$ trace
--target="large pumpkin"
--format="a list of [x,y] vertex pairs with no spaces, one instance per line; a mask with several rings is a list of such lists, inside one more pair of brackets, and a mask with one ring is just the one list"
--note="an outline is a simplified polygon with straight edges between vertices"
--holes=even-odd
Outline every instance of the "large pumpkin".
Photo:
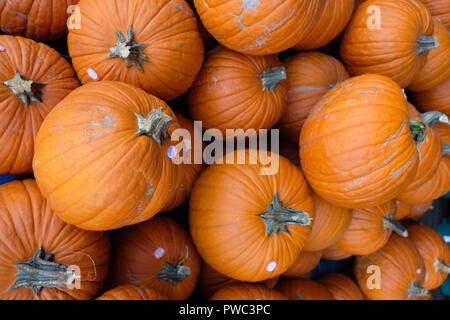
[[365,297],[356,283],[350,278],[342,274],[336,273],[329,273],[318,278],[317,281],[325,286],[332,295],[335,300],[365,300]]
[[335,261],[343,260],[349,258],[353,256],[353,254],[345,251],[341,249],[335,244],[334,244],[329,247],[323,250],[322,253],[322,257],[325,259]]
[[86,231],[65,223],[52,211],[47,202],[42,196],[34,180],[11,181],[0,187],[0,249],[2,256],[0,267],[0,299],[27,300],[72,300],[86,300],[94,298],[101,289],[107,274],[110,251],[108,233]]
[[278,124],[282,137],[293,143],[298,144],[301,129],[310,111],[323,95],[337,84],[349,78],[349,76],[342,63],[333,57],[317,52],[303,52],[290,57],[283,61],[286,70],[288,86],[287,99],[285,110]]
[[168,190],[179,170],[169,157],[168,150],[172,144],[169,137],[178,126],[175,116],[169,107],[162,101],[138,88],[119,82],[102,81],[85,85],[72,92],[47,117],[37,137],[33,168],[39,187],[51,206],[64,221],[89,230],[107,230],[141,222],[148,219],[161,210],[172,197],[176,196],[176,189]]
[[450,92],[450,78],[444,82],[436,87],[430,89],[425,91],[419,92],[411,92],[411,97],[415,104],[420,110],[424,112],[431,111],[439,111],[446,114],[448,116],[450,116],[450,95],[447,93]]
[[226,129],[255,129],[269,129],[278,122],[283,112],[285,103],[285,96],[287,91],[286,74],[285,70],[278,58],[274,54],[260,57],[246,55],[226,49],[210,52],[201,70],[187,96],[189,114],[195,120],[201,120],[204,129],[219,129],[225,137]]
[[301,251],[301,252],[292,266],[281,275],[284,277],[299,277],[305,275],[309,273],[315,269],[319,263],[322,257],[322,251]]
[[110,0],[81,0],[79,4],[82,27],[69,30],[68,46],[73,65],[82,83],[100,80],[111,80],[125,82],[141,88],[150,93],[166,101],[175,98],[187,90],[192,84],[201,66],[203,58],[203,43],[194,14],[188,4],[183,0],[153,0],[149,1],[135,0],[124,0],[111,2]]
[[195,287],[201,266],[201,260],[189,236],[182,226],[168,217],[158,216],[146,222],[118,230],[112,236],[112,250],[108,282],[110,286],[129,284],[145,286],[152,288],[171,299],[187,299]]
[[373,73],[380,74],[392,78],[403,88],[410,84],[424,64],[429,50],[436,48],[439,44],[433,35],[433,25],[431,16],[425,7],[420,1],[400,0],[395,1],[387,0],[367,0],[359,5],[343,35],[340,50],[341,56],[348,70],[354,75]]
[[0,41],[0,93],[0,174],[10,173],[15,174],[22,174],[31,172],[35,138],[43,120],[46,116],[67,94],[78,86],[78,82],[69,63],[56,51],[44,44],[20,37],[2,35]]
[[450,28],[450,1],[448,0],[419,0],[423,3],[424,3],[427,8],[431,14],[433,16],[437,18],[448,28]]
[[229,285],[217,291],[211,298],[211,300],[288,300],[284,295],[276,290],[267,288],[265,286],[245,283],[240,283],[242,284]]
[[97,300],[167,300],[167,297],[166,297],[155,290],[147,287],[143,287],[134,285],[122,285],[114,288],[103,293]]
[[[258,150],[239,150],[230,155],[235,159],[232,164],[223,160],[224,164],[213,164],[202,173],[196,182],[190,198],[189,224],[194,243],[205,262],[218,271],[232,278],[242,281],[255,282],[272,278],[283,273],[294,263],[305,244],[311,232],[311,219],[314,219],[314,205],[302,172],[285,158],[268,153],[268,157],[272,157],[272,164],[279,169],[269,172],[267,161]],[[242,164],[235,163],[240,159]]]
[[426,296],[428,292],[423,286],[425,275],[425,267],[419,252],[411,241],[393,233],[386,245],[381,249],[369,255],[357,256],[354,267],[355,271],[355,276],[362,291],[370,300],[407,300]]
[[[49,41],[58,39],[66,35],[69,16],[69,13],[77,13],[74,6],[80,0],[30,0],[18,1],[0,0],[0,29],[5,33],[23,36],[39,41]],[[80,27],[75,24],[81,21],[81,17],[77,17],[73,16],[74,20],[69,22],[72,28]]]
[[291,300],[334,300],[333,296],[324,285],[316,281],[308,279],[300,278],[290,278],[281,280],[275,288],[285,295]]
[[301,164],[309,184],[319,196],[336,205],[349,208],[361,208],[379,205],[395,198],[406,184],[412,180],[416,172],[419,158],[416,144],[426,139],[426,126],[420,121],[409,118],[407,102],[401,89],[394,81],[379,75],[362,75],[342,82],[329,91],[314,107],[304,125],[300,137],[300,154]]
[[411,224],[407,226],[409,238],[414,244],[420,253],[425,265],[425,269],[426,273],[423,287],[429,290],[435,289],[442,285],[450,272],[450,249],[449,244],[445,242],[441,235],[431,228],[427,226],[416,224]]

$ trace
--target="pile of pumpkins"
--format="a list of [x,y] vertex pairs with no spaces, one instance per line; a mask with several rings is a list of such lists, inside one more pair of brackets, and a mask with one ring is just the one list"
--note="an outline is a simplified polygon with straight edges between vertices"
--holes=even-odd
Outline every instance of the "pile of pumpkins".
[[[188,299],[194,291],[206,299],[384,300],[431,299],[430,291],[439,287],[450,272],[450,247],[436,231],[417,222],[436,199],[450,191],[450,0],[219,0],[63,0],[2,1],[0,13],[0,84],[0,174],[31,175],[0,186],[0,299]],[[183,127],[193,136],[203,134],[193,121],[202,121],[202,129],[226,133],[227,129],[279,129],[280,148],[265,150],[246,147],[216,157],[216,163],[174,162],[174,131]],[[341,260],[355,256],[352,274],[329,273],[313,280],[308,275],[322,259]],[[265,175],[262,153],[276,155],[278,171]],[[50,48],[56,39],[67,43],[69,58]],[[258,159],[253,163],[226,163],[222,158]],[[332,57],[329,53],[330,48],[338,48]]]

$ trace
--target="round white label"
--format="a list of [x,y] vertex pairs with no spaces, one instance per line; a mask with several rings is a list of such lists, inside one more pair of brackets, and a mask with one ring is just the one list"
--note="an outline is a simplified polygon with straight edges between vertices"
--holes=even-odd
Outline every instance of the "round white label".
[[154,253],[154,256],[158,259],[160,259],[163,255],[164,257],[165,252],[166,251],[162,248],[160,247],[156,249]]
[[96,80],[98,80],[98,75],[92,68],[88,68],[87,71],[87,73],[91,79]]
[[275,261],[271,261],[267,266],[266,270],[269,272],[270,272],[274,271],[277,266],[277,262]]

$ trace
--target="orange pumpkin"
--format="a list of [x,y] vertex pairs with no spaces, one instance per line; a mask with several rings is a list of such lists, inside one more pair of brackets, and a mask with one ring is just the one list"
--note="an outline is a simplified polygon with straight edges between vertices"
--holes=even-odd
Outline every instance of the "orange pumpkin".
[[169,157],[168,150],[172,144],[169,136],[179,126],[172,111],[162,100],[147,94],[143,90],[121,82],[102,81],[85,85],[72,92],[51,112],[44,122],[37,137],[33,168],[39,187],[51,206],[64,221],[84,229],[95,230],[108,230],[144,221],[150,218],[162,209],[171,198],[177,196],[177,189],[169,190],[169,186],[175,182],[175,176],[179,170]]
[[409,238],[414,244],[420,253],[425,265],[426,274],[424,282],[422,286],[428,290],[432,290],[438,288],[446,280],[448,275],[450,272],[450,247],[444,240],[441,235],[431,228],[427,226],[416,224],[411,224],[407,226]]
[[[189,225],[194,242],[204,261],[217,271],[237,280],[252,282],[262,281],[284,273],[295,261],[311,233],[311,219],[314,219],[314,205],[302,172],[285,158],[268,153],[268,157],[272,157],[272,167],[276,166],[277,170],[269,171],[267,163],[259,150],[236,150],[231,156],[235,158],[232,165],[224,156],[223,164],[213,164],[204,171],[197,180],[190,198]],[[236,164],[238,159],[244,164]]]
[[[78,82],[69,63],[56,51],[44,44],[20,37],[1,35],[0,40],[0,83],[0,136],[0,174],[10,173],[15,174],[23,174],[31,172],[34,149],[35,137],[45,117],[67,94],[78,86]],[[0,14],[0,24],[2,19]]]
[[220,130],[225,137],[226,129],[255,129],[269,129],[278,122],[283,112],[285,103],[285,96],[287,91],[286,74],[285,70],[278,58],[274,54],[260,57],[241,54],[227,49],[222,49],[208,54],[201,70],[187,96],[189,114],[195,120],[201,120],[205,129],[214,128]]
[[82,27],[69,30],[68,46],[73,65],[82,83],[101,80],[111,80],[125,82],[138,87],[166,101],[174,98],[185,92],[192,84],[201,66],[203,59],[203,43],[194,14],[188,4],[183,0],[154,0],[150,1],[134,0],[123,0],[115,2],[108,0],[80,0],[79,4]]
[[334,300],[333,296],[327,288],[322,284],[316,281],[308,279],[300,278],[290,278],[281,280],[276,287],[277,289],[291,300]]
[[380,249],[385,245],[393,231],[404,237],[408,236],[406,229],[395,219],[396,201],[390,201],[385,204],[373,207],[361,209],[353,209],[352,216],[350,224],[341,237],[336,243],[337,247],[347,252],[357,255],[368,255]]
[[419,92],[411,92],[411,97],[415,104],[420,110],[424,112],[431,111],[440,111],[450,117],[450,95],[447,93],[450,92],[450,78],[444,82],[436,87],[430,89],[425,91]]
[[150,288],[133,285],[121,285],[109,290],[96,299],[99,300],[167,300],[167,297],[166,297],[155,290]]
[[2,253],[2,260],[0,266],[0,300],[88,300],[94,298],[101,289],[107,274],[110,251],[109,237],[107,233],[86,231],[65,223],[57,217],[41,194],[34,180],[12,181],[0,187],[0,249]]
[[425,275],[425,267],[419,252],[411,241],[393,233],[386,245],[381,249],[369,255],[361,256],[357,256],[354,267],[355,271],[355,276],[360,288],[367,298],[371,300],[407,300],[425,296],[429,293],[423,286]]
[[293,265],[281,275],[284,277],[299,277],[305,275],[309,273],[315,269],[319,263],[322,257],[322,251],[312,251],[314,252],[306,251],[301,251]]
[[406,184],[412,181],[416,172],[419,159],[416,144],[426,139],[426,126],[420,121],[409,118],[406,100],[400,87],[391,79],[378,75],[362,75],[342,82],[329,91],[313,108],[301,131],[300,140],[300,157],[305,176],[313,190],[324,199],[338,206],[350,208],[361,208],[379,205],[395,198]]
[[171,299],[187,299],[195,287],[201,266],[201,261],[196,249],[187,233],[182,226],[168,217],[158,216],[146,222],[118,230],[112,237],[112,250],[108,283],[112,286],[127,284],[146,286],[154,289]]
[[293,143],[298,144],[301,129],[310,111],[323,95],[337,84],[349,78],[349,76],[342,63],[333,57],[317,52],[303,52],[290,57],[283,62],[286,68],[288,86],[287,97],[287,101],[284,112],[278,124],[282,137]]
[[433,25],[431,16],[423,4],[419,1],[401,0],[396,1],[386,0],[368,0],[359,5],[343,35],[340,50],[341,56],[348,70],[354,75],[373,73],[379,74],[389,77],[398,83],[400,87],[405,88],[411,83],[425,63],[429,51],[435,49],[439,44],[433,34]]
[[317,281],[325,286],[332,295],[335,300],[367,300],[363,294],[357,284],[350,278],[342,274],[336,273],[329,273],[318,278]]
[[211,298],[211,300],[289,300],[283,294],[273,289],[270,289],[260,285],[241,283],[239,284],[229,285],[217,291]]
[[405,202],[399,201],[401,200],[396,200],[396,206],[395,217],[394,215],[395,220],[401,220],[408,216],[410,212],[411,208],[412,205]]
[[450,28],[450,1],[448,0],[419,0],[423,3],[424,3],[427,8],[431,14],[433,16],[437,18],[448,28]]
[[323,250],[322,253],[322,257],[325,259],[334,261],[343,260],[349,258],[353,256],[353,254],[347,252],[341,249],[335,244],[334,244],[329,247]]

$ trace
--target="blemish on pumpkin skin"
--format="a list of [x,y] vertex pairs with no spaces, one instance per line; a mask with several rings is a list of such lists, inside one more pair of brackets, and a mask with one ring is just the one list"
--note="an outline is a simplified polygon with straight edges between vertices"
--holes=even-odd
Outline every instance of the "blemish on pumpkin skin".
[[53,130],[62,131],[66,129],[62,126],[58,126],[56,127],[52,127],[49,129]]
[[206,7],[209,8],[209,6],[207,2],[206,1],[206,0],[203,1],[203,2]]
[[288,91],[288,94],[303,92],[310,91],[316,91],[321,90],[323,89],[319,87],[309,86],[299,86],[301,87],[297,87]]
[[392,173],[389,178],[389,179],[393,179],[397,177],[401,174],[405,172],[411,165],[413,161],[415,158],[416,154],[414,153],[410,159],[404,164],[399,168]]
[[241,28],[245,30],[247,27],[243,24],[242,20],[244,13],[250,10],[255,11],[256,11],[256,7],[261,4],[259,0],[242,0],[242,5],[243,11],[238,15],[231,13],[238,21],[238,25],[239,24]]
[[175,4],[175,7],[180,10],[183,11],[185,11],[184,7],[179,4]]
[[212,79],[214,83],[214,85],[217,85],[218,80],[219,79],[213,76]]
[[303,300],[303,296],[301,292],[301,291],[298,290],[297,293],[297,297],[300,299],[298,300]]

